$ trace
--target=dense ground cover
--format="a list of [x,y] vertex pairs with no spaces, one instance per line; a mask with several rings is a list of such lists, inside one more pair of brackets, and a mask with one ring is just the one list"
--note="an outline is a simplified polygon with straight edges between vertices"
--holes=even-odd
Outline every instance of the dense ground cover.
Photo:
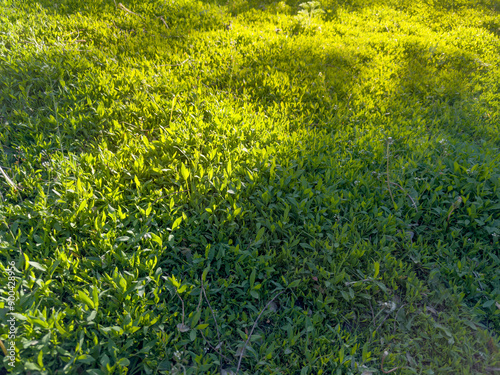
[[[492,373],[500,364],[498,337],[500,330],[500,128],[500,5],[494,1],[376,1],[266,2],[235,0],[220,3],[189,0],[114,1],[5,1],[0,4],[0,188],[1,282],[0,339],[8,347],[9,317],[17,319],[15,368],[6,357],[1,366],[16,373],[157,374],[234,373],[241,358],[240,374],[374,374],[400,367],[394,373],[445,374]],[[7,297],[13,289],[17,298],[12,315]],[[9,284],[9,262],[15,264],[15,284]]]

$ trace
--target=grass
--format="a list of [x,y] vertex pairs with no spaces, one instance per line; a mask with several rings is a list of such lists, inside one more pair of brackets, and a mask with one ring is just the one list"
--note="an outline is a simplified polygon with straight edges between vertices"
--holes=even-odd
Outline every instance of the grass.
[[[500,7],[496,1],[349,1],[293,2],[158,0],[145,1],[7,0],[0,4],[0,211],[1,265],[0,338],[6,347],[15,342],[15,364],[6,356],[1,367],[16,374],[218,374],[380,374],[490,374],[500,367],[500,240],[500,85]],[[8,337],[11,317],[17,319],[15,340]],[[14,290],[16,300],[11,312],[8,296]]]

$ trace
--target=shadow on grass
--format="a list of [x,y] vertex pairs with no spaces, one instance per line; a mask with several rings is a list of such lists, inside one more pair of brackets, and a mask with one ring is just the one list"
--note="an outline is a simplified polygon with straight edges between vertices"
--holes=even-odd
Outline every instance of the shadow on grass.
[[[442,131],[451,139],[455,138],[460,140],[475,141],[487,140],[495,144],[500,144],[500,139],[498,135],[498,126],[495,122],[495,116],[490,116],[491,109],[487,99],[481,98],[482,90],[475,90],[476,85],[480,84],[482,78],[492,71],[491,66],[480,61],[476,55],[465,51],[444,49],[438,46],[430,47],[419,44],[409,44],[405,50],[405,59],[401,64],[399,74],[401,93],[390,99],[400,103],[405,100],[421,110],[419,114],[425,116],[430,134]],[[487,87],[489,83],[481,83]]]
[[[249,326],[240,319],[242,312],[252,317],[272,289],[269,280],[282,284],[281,276],[301,281],[296,298],[284,299],[282,305],[298,317],[292,324],[309,334],[308,326],[320,331],[328,341],[315,355],[332,355],[332,343],[339,348],[349,340],[350,347],[357,345],[355,335],[365,333],[375,319],[367,301],[393,301],[423,308],[426,301],[419,293],[427,293],[413,271],[425,282],[432,267],[451,264],[441,268],[458,280],[462,277],[454,268],[459,258],[466,269],[491,272],[479,245],[462,245],[453,233],[467,227],[465,213],[444,230],[447,211],[461,189],[479,190],[476,182],[470,184],[464,171],[458,182],[452,174],[454,160],[445,160],[448,174],[442,177],[433,160],[422,160],[428,151],[425,146],[416,151],[396,139],[395,150],[407,150],[406,156],[390,159],[398,168],[392,174],[419,201],[418,213],[402,190],[393,193],[400,210],[394,209],[384,181],[384,136],[399,136],[399,132],[384,134],[377,128],[398,128],[397,120],[350,105],[370,97],[358,76],[365,63],[369,73],[373,59],[360,53],[332,48],[323,51],[322,39],[300,35],[292,43],[280,36],[269,42],[256,36],[226,34],[203,41],[187,36],[160,48],[150,45],[167,39],[142,37],[137,23],[127,21],[135,32],[129,40],[122,28],[111,29],[120,36],[101,35],[91,55],[54,49],[16,58],[1,67],[4,113],[9,123],[2,143],[28,153],[34,160],[42,151],[97,155],[96,145],[117,153],[92,164],[92,158],[83,159],[81,176],[89,190],[108,195],[105,199],[90,197],[96,206],[79,210],[67,203],[64,214],[52,209],[64,223],[54,236],[64,244],[69,236],[80,248],[46,242],[43,249],[30,248],[30,258],[38,261],[50,246],[61,246],[64,251],[77,251],[83,266],[72,273],[88,272],[90,278],[78,282],[78,288],[97,274],[113,273],[116,285],[100,277],[93,283],[110,295],[101,295],[101,309],[110,313],[96,318],[104,327],[117,324],[128,307],[123,295],[134,296],[138,277],[158,278],[165,271],[194,284],[207,265],[212,266],[207,278],[215,290],[219,281],[231,283],[222,298],[213,289],[211,297],[217,311],[235,315],[225,337],[235,349],[238,342],[230,335]],[[373,100],[375,106],[389,105],[396,113],[405,101],[411,105],[401,116],[408,123],[402,137],[410,137],[414,105],[429,122],[455,110],[467,115],[468,86],[464,77],[476,70],[471,57],[456,55],[450,61],[430,60],[426,47],[409,45],[400,63],[399,93],[389,92]],[[280,139],[265,138],[265,127],[245,151],[251,128],[239,129],[256,111],[271,129],[277,118],[291,124],[289,142],[278,148]],[[198,192],[180,195],[184,180],[175,171],[181,161],[190,167],[200,163],[207,171],[214,167],[216,179],[201,178],[200,169],[191,171]],[[144,302],[159,296],[167,302],[160,308],[178,314],[178,301],[170,303],[166,290],[130,301],[163,317],[166,327],[176,333],[174,319]],[[120,346],[130,339],[140,350],[156,331],[155,323],[150,323],[150,336],[142,329],[115,337]],[[173,359],[176,342],[167,348],[153,348],[135,354],[130,367],[139,369],[151,353]],[[391,311],[394,328],[425,314]],[[248,293],[247,278],[255,270],[254,279],[264,286],[256,303]],[[302,348],[314,341],[308,339],[289,351],[300,359],[294,371],[306,360]],[[78,280],[53,269],[59,279],[69,278],[67,283],[52,283],[67,291]],[[376,268],[382,270],[380,285],[365,280]],[[57,226],[51,222],[34,230],[41,237]],[[144,132],[164,127],[164,138],[151,135],[147,142]],[[185,297],[188,312],[196,310],[197,296]],[[203,348],[185,340],[181,346],[200,354]],[[457,121],[453,118],[435,125],[445,132]],[[154,193],[175,188],[174,194],[163,201]],[[119,281],[118,271],[131,268],[138,271]],[[172,222],[186,212],[182,225],[171,232]],[[344,324],[339,338],[326,327]],[[63,346],[74,351],[73,331]],[[141,232],[164,236],[157,244]],[[468,279],[472,290],[486,283]],[[144,220],[148,204],[153,210],[151,220]],[[285,342],[287,333],[278,329],[276,337]],[[480,266],[467,259],[473,250]],[[102,346],[101,357],[116,350]],[[214,162],[206,157],[218,146]],[[484,200],[494,201],[493,192],[487,191]],[[154,94],[163,112],[150,102]],[[161,71],[155,58],[170,67]],[[278,327],[289,323],[273,316]],[[91,324],[82,319],[76,330]],[[175,110],[172,95],[177,95],[179,106]],[[34,359],[40,351],[28,346]],[[473,297],[480,301],[492,288],[483,293]],[[118,166],[112,173],[104,162]],[[74,175],[63,177],[68,187]],[[419,160],[416,167],[404,158]],[[348,317],[337,315],[348,307]],[[197,152],[205,156],[192,163]],[[365,281],[370,282],[371,291],[364,290]],[[255,240],[262,227],[262,241]],[[40,307],[48,300],[40,295]],[[124,210],[119,220],[116,207]],[[170,116],[177,126],[170,129]],[[52,202],[60,199],[49,192]],[[409,349],[418,353],[417,343]],[[234,157],[231,168],[227,155]],[[173,50],[177,60],[170,61]],[[418,182],[414,177],[432,181]]]
[[[2,115],[5,119],[3,144],[8,147],[21,147],[25,151],[33,145],[36,149],[34,153],[58,151],[62,149],[71,152],[82,151],[99,131],[98,120],[95,115],[95,111],[87,103],[77,80],[77,76],[84,73],[87,67],[79,62],[83,60],[76,54],[52,53],[47,54],[43,52],[35,55],[30,55],[23,59],[14,59],[0,67],[2,103]],[[75,91],[80,91],[83,95],[75,95]]]

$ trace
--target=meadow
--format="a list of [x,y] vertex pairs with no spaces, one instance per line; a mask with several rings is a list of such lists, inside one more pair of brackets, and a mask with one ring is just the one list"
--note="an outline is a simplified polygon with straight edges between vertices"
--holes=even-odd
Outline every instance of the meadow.
[[[419,374],[492,374],[500,372],[500,2],[492,0],[324,0],[316,1],[226,0],[5,0],[0,3],[0,296],[0,373],[27,374]],[[9,320],[15,319],[15,335]]]

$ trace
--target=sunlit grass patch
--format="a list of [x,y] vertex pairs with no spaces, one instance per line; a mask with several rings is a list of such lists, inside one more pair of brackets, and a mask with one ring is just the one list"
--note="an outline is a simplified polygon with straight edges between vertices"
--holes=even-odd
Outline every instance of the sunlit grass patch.
[[[398,369],[397,373],[489,373],[499,366],[500,293],[499,288],[500,184],[498,70],[499,37],[496,30],[498,13],[494,2],[449,1],[436,3],[396,1],[244,2],[158,1],[154,2],[9,1],[0,5],[0,223],[2,266],[15,262],[16,373],[61,373],[120,374],[228,373],[363,374]],[[2,300],[0,339],[8,342],[7,303]],[[4,299],[8,295],[6,271],[0,289]]]

